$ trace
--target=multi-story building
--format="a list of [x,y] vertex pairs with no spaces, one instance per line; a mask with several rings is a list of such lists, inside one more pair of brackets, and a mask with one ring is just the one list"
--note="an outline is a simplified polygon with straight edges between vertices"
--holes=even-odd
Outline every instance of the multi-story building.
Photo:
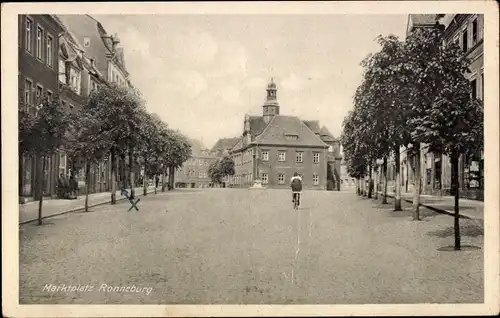
[[[58,46],[58,41],[63,31],[63,26],[50,15],[18,15],[19,26],[18,45],[18,62],[19,106],[29,110],[34,110],[46,96],[50,102],[58,93],[58,65],[59,61]],[[21,202],[25,202],[27,198],[32,197],[39,198],[40,195],[49,196],[55,196],[57,163],[55,155],[46,158],[46,170],[42,171],[42,160],[34,157],[19,155],[19,193]],[[34,193],[36,189],[35,184],[42,179],[42,193]]]
[[219,139],[213,147],[212,146],[211,152],[217,155],[218,156],[222,157],[226,155],[229,155],[229,151],[239,142],[240,138],[238,137],[234,137],[232,138],[223,138]]
[[[471,88],[470,94],[473,98],[484,99],[484,59],[483,52],[484,16],[479,14],[443,14],[439,15],[409,15],[407,34],[411,33],[417,28],[434,26],[437,22],[444,27],[443,44],[454,42],[460,46],[471,62],[469,67],[471,72],[464,75],[470,80]],[[451,166],[449,158],[443,155],[429,152],[424,144],[421,149],[421,169],[420,173],[423,186],[422,193],[427,194],[447,195],[451,194]],[[459,188],[460,196],[465,198],[482,200],[484,188],[483,164],[484,160],[483,153],[467,157],[461,155],[459,163]],[[409,160],[403,148],[401,159],[401,178],[403,189],[412,192],[414,177]]]
[[[129,74],[126,69],[123,49],[119,45],[120,41],[117,35],[109,35],[100,22],[89,15],[58,15],[57,17],[65,27],[66,33],[65,40],[61,45],[61,60],[65,61],[60,63],[60,82],[63,89],[63,101],[69,109],[76,109],[92,90],[97,88],[107,82],[130,87]],[[111,187],[111,162],[106,159],[91,168],[90,177],[90,191],[95,192],[109,191]],[[126,166],[128,161],[125,157],[118,160],[117,182],[127,177]],[[81,169],[78,177],[79,183],[83,185],[85,170]],[[68,161],[62,152],[60,162]],[[141,169],[136,169],[136,176]],[[65,166],[61,165],[62,172]]]
[[267,88],[267,98],[263,106],[263,116],[245,116],[242,137],[229,153],[235,163],[235,175],[228,179],[230,187],[250,187],[256,180],[260,180],[264,186],[272,188],[288,188],[288,182],[295,171],[302,175],[304,187],[312,189],[327,189],[327,165],[330,164],[338,177],[340,168],[339,142],[331,135],[325,127],[320,128],[319,121],[303,121],[297,117],[280,115],[280,106],[277,99],[277,88],[272,79]]
[[220,156],[218,156],[205,147],[201,142],[191,139],[190,141],[192,152],[191,156],[180,168],[176,169],[174,176],[174,188],[206,188],[214,186],[208,172],[210,165],[220,159]]

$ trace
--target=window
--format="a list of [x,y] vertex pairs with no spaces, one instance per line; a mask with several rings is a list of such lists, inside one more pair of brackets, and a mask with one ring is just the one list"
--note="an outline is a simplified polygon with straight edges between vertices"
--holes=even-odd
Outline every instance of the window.
[[74,107],[74,105],[70,103],[69,106],[70,109],[73,109]]
[[48,35],[47,36],[47,46],[46,61],[48,66],[52,67],[53,65],[53,40],[52,36]]
[[484,71],[481,75],[481,100],[485,101],[484,100]]
[[41,60],[43,59],[43,30],[39,25],[37,28],[36,48],[36,57]]
[[262,172],[261,177],[262,184],[268,184],[268,175],[267,173],[263,173]]
[[267,151],[262,151],[262,161],[268,161],[269,159],[269,152]]
[[29,52],[31,53],[32,51],[32,38],[33,22],[30,18],[26,17],[25,39],[25,49]]
[[467,52],[468,50],[468,33],[467,29],[465,29],[462,34],[462,47],[464,52]]
[[204,172],[205,171],[199,171],[199,176],[200,178],[204,178],[205,177]]
[[292,134],[285,134],[285,138],[288,140],[298,140],[298,135]]
[[84,41],[84,47],[90,47],[90,38],[88,37],[84,37],[83,43]]
[[30,105],[32,105],[32,92],[33,86],[32,82],[28,79],[25,80],[24,97],[24,101],[27,106]]
[[78,94],[80,94],[81,82],[81,72],[75,69],[76,68],[71,68],[70,71],[70,83],[69,83],[72,89]]
[[475,79],[474,78],[471,82],[471,95],[472,99],[476,99],[477,97],[477,80]]
[[281,162],[285,162],[286,160],[286,152],[280,151],[278,154],[278,160]]
[[296,162],[298,163],[302,163],[303,161],[303,152],[296,152]]
[[61,174],[66,175],[66,170],[67,164],[66,166],[67,161],[67,157],[65,152],[59,152],[59,177]]
[[48,90],[47,91],[47,98],[48,102],[52,102],[53,100],[53,95],[52,91]]
[[328,151],[329,152],[333,152],[333,146],[329,146]]
[[59,72],[58,70],[59,76],[59,81],[63,83],[67,84],[66,73],[66,64],[63,58],[61,56],[59,59]]
[[285,182],[285,175],[283,173],[279,173],[278,176],[278,184],[284,184]]
[[313,152],[313,163],[319,163],[319,159],[320,159],[319,153],[315,152],[314,154]]
[[43,86],[42,86],[38,84],[37,83],[36,90],[36,99],[37,107],[40,102],[41,104],[43,93]]
[[319,185],[319,176],[315,174],[313,176],[313,185]]
[[477,17],[472,23],[472,45],[476,44],[478,39],[478,22]]

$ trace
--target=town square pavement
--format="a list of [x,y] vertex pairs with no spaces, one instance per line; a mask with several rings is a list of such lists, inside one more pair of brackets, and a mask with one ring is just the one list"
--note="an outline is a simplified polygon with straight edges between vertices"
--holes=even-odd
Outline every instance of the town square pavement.
[[404,203],[405,211],[393,212],[392,207],[348,192],[304,191],[300,210],[293,210],[290,192],[285,190],[209,189],[178,194],[160,193],[141,198],[138,211],[127,212],[130,203],[123,201],[117,204],[95,207],[89,212],[71,213],[47,219],[42,227],[32,223],[20,225],[20,304],[324,304],[403,303],[470,303],[483,301],[483,238],[481,228],[469,219],[462,220],[462,244],[480,248],[455,252],[440,249],[453,244],[453,217],[423,209],[424,220],[415,222],[411,220],[410,204]]

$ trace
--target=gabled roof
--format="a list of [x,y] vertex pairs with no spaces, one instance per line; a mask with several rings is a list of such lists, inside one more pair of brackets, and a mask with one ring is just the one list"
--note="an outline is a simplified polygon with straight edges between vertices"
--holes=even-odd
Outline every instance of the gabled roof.
[[323,141],[334,141],[336,140],[334,136],[329,131],[326,127],[327,126],[322,126],[321,130],[320,131],[320,136]]
[[219,139],[216,143],[212,148],[212,152],[213,150],[214,152],[220,149],[223,150],[227,150],[231,149],[240,141],[241,137],[235,137],[231,138],[223,138]]
[[[256,137],[253,143],[264,144],[273,144],[280,145],[299,146],[325,147],[329,146],[319,139],[306,125],[299,117],[276,115],[269,123],[262,133]],[[287,137],[287,135],[295,135],[297,139]]]
[[191,146],[192,151],[192,155],[190,156],[199,156],[201,155],[203,150],[206,150],[206,148],[202,143],[202,142],[196,139],[190,138],[188,138],[188,141]]
[[249,117],[250,129],[250,133],[253,137],[254,136],[258,135],[263,132],[267,125],[267,124],[262,116],[251,116]]
[[436,21],[436,14],[410,14],[410,18],[412,21],[414,26],[415,25],[434,25]]
[[317,120],[303,120],[304,124],[312,131],[316,134],[319,134],[320,132],[320,128],[319,121]]

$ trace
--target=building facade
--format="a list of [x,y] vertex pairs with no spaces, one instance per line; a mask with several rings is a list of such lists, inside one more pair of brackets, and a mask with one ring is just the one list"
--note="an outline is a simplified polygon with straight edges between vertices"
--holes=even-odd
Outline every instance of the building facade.
[[[19,15],[19,88],[19,107],[33,106],[43,97],[51,98],[58,96],[66,112],[76,112],[85,104],[92,91],[107,83],[115,83],[119,85],[131,87],[128,73],[125,67],[124,52],[117,35],[109,35],[99,21],[88,15]],[[47,159],[47,167],[43,174],[43,194],[55,198],[58,177],[62,174],[72,174],[78,182],[81,194],[85,193],[85,166],[76,169],[69,161],[64,149],[60,149],[56,154]],[[19,183],[20,201],[25,202],[34,197],[38,198],[34,191],[37,180],[35,173],[37,166],[41,172],[41,161],[21,155],[19,162],[20,168]],[[101,163],[91,166],[89,186],[90,192],[108,192],[111,188],[111,162],[106,158]],[[117,182],[124,178],[127,158],[119,159]]]
[[174,176],[174,188],[208,188],[214,186],[208,172],[210,165],[221,158],[208,149],[199,141],[191,139],[190,141],[192,152],[191,156],[180,168],[176,169]]
[[[437,22],[444,27],[443,44],[447,44],[451,42],[457,43],[471,61],[469,68],[471,72],[465,75],[470,81],[470,93],[473,98],[484,100],[484,55],[483,51],[484,23],[484,16],[479,14],[444,14],[440,15],[409,15],[407,33],[409,34],[417,28],[434,26]],[[429,152],[427,145],[422,145],[420,161],[421,170],[420,174],[422,182],[422,193],[436,195],[451,195],[451,164],[448,156]],[[459,193],[460,197],[478,200],[483,200],[484,194],[484,154],[480,153],[473,156],[461,156],[459,162]],[[400,164],[401,168],[401,183],[404,191],[413,191],[413,185],[415,178],[410,160],[406,155],[405,149],[403,148]]]
[[[228,183],[230,187],[245,188],[252,186],[259,179],[263,185],[270,188],[288,188],[290,179],[296,171],[302,176],[304,187],[308,189],[327,189],[327,165],[331,164],[338,174],[340,167],[339,142],[332,136],[325,127],[320,128],[319,121],[305,121],[293,116],[285,116],[280,114],[280,106],[277,99],[277,88],[272,79],[267,88],[267,94],[266,101],[262,107],[263,111],[262,116],[245,115],[243,133],[238,142],[228,153],[235,163],[235,175],[228,177]],[[339,159],[336,165],[335,159]]]
[[[41,104],[42,100],[46,98],[50,101],[58,94],[58,68],[59,58],[57,44],[63,30],[59,22],[50,15],[18,15],[19,26],[18,43],[18,67],[19,107],[31,111]],[[55,159],[58,157],[54,155],[46,159],[46,168],[42,172],[42,159],[37,157],[19,155],[19,193],[21,202],[25,202],[26,197],[34,197],[38,199],[40,195],[47,196],[55,196],[57,163]],[[42,193],[35,193],[38,180],[42,180]]]

